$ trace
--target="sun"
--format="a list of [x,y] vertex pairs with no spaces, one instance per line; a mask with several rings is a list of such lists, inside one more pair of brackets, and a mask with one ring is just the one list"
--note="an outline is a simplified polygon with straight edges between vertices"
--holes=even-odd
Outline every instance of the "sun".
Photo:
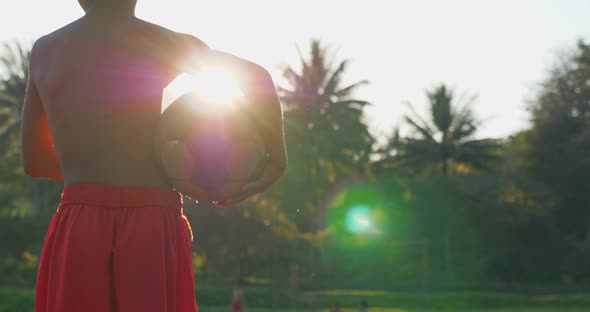
[[207,110],[221,112],[230,108],[235,105],[236,100],[243,95],[236,82],[236,80],[232,73],[221,67],[206,67],[194,74],[183,73],[176,77],[164,90],[163,110],[178,98],[189,92],[197,92],[207,103]]

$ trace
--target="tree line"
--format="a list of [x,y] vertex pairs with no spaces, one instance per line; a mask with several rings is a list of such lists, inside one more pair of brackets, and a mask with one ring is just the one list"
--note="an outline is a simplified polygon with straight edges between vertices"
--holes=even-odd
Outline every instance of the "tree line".
[[[382,283],[385,288],[405,280],[408,287],[418,283],[448,286],[469,283],[510,285],[517,284],[588,285],[590,276],[586,264],[590,259],[590,91],[590,46],[582,39],[565,54],[559,56],[549,72],[539,79],[534,95],[527,105],[530,127],[504,138],[482,138],[476,134],[483,122],[473,113],[478,97],[467,93],[462,94],[443,83],[424,90],[429,110],[427,115],[420,114],[408,103],[403,121],[392,130],[386,144],[377,144],[363,117],[364,111],[371,103],[356,97],[355,91],[369,83],[366,79],[349,84],[343,83],[350,61],[336,58],[329,46],[313,39],[297,65],[282,68],[285,85],[277,86],[284,109],[285,132],[290,165],[284,177],[266,192],[234,208],[221,210],[205,203],[188,202],[185,211],[195,230],[195,266],[197,274],[216,280],[247,279],[257,275],[272,281],[286,281],[290,264],[300,264],[303,278],[320,285],[320,279],[341,283],[348,279],[366,285]],[[2,245],[0,255],[0,284],[32,284],[45,228],[60,198],[60,183],[25,177],[20,160],[20,118],[27,79],[30,50],[23,44],[7,43],[0,55],[0,238]],[[338,264],[346,256],[372,253],[368,246],[347,251],[336,244],[332,216],[344,208],[333,203],[340,191],[356,186],[378,191],[384,198],[382,208],[392,221],[386,231],[391,238],[375,246],[376,253],[358,266],[345,267]],[[400,126],[410,130],[401,136]]]

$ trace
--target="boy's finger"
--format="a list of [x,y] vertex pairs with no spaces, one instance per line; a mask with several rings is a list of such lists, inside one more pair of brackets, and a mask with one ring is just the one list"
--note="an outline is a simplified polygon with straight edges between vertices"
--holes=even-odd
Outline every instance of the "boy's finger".
[[274,180],[272,173],[270,174],[266,174],[258,180],[254,182],[247,184],[241,189],[240,193],[231,198],[226,199],[222,200],[217,203],[219,207],[224,207],[236,204],[244,200],[253,195],[261,192],[267,189],[271,185]]
[[253,194],[258,193],[263,191],[267,188],[272,184],[272,180],[267,177],[266,177],[256,181],[246,184],[241,190],[245,193],[249,193]]
[[279,169],[271,163],[266,169],[260,178],[255,181],[249,183],[245,185],[242,189],[243,192],[248,192],[257,193],[261,192],[265,190],[272,184],[281,176],[283,171]]

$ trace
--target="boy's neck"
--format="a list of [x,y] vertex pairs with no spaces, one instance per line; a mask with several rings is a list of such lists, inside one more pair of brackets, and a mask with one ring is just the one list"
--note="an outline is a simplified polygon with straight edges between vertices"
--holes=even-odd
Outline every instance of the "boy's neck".
[[135,17],[135,6],[128,4],[122,4],[119,2],[102,1],[95,4],[86,14],[87,16],[91,17],[95,17],[105,19],[131,19]]

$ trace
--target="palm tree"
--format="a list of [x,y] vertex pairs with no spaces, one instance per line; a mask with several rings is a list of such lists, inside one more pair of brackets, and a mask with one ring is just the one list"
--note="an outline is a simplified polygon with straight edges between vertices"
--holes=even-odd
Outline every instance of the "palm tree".
[[[282,103],[285,105],[285,130],[290,162],[283,189],[298,191],[295,201],[307,211],[297,217],[305,216],[301,223],[307,223],[310,232],[315,233],[323,227],[325,218],[321,200],[324,191],[339,177],[360,171],[367,162],[374,141],[362,119],[364,108],[370,103],[353,97],[354,91],[369,82],[365,80],[346,85],[343,84],[343,77],[349,65],[348,60],[336,61],[331,50],[316,40],[311,40],[309,57],[304,57],[299,50],[300,62],[298,70],[289,66],[282,71],[288,85],[278,88]],[[307,195],[302,197],[302,192]]]
[[[427,169],[440,170],[444,179],[449,175],[450,170],[468,172],[488,170],[495,160],[499,158],[499,143],[493,139],[477,139],[473,137],[481,123],[476,119],[470,107],[475,100],[475,96],[462,96],[456,101],[452,91],[443,84],[425,92],[430,105],[430,116],[429,120],[420,116],[409,103],[410,113],[403,118],[412,130],[411,136],[404,137],[400,136],[399,128],[395,130],[388,146],[384,151],[385,159],[381,161],[381,165],[388,163],[398,169],[412,170],[418,172]],[[454,272],[451,250],[451,231],[448,223],[443,221],[444,257],[448,276],[451,281],[454,277]]]
[[299,137],[298,143],[307,144],[313,143],[308,150],[313,151],[318,158],[326,161],[333,158],[344,157],[351,162],[362,163],[368,158],[373,139],[370,135],[366,125],[362,122],[363,108],[370,103],[366,101],[353,98],[353,92],[359,87],[369,82],[364,80],[344,86],[342,84],[343,76],[349,63],[348,59],[341,61],[334,67],[334,61],[329,59],[331,50],[316,40],[312,40],[310,47],[310,54],[308,59],[304,58],[299,51],[301,71],[297,71],[292,67],[287,67],[283,73],[289,87],[279,87],[281,99],[285,106],[285,116],[287,133]]
[[[28,79],[31,52],[30,45],[23,44],[15,41],[11,43],[5,43],[0,54],[0,63],[2,76],[0,78],[0,151],[3,151],[2,157],[4,162],[8,163],[21,165],[19,160],[20,156],[20,137],[22,106],[24,102]],[[30,188],[33,193],[33,212],[39,216],[49,204],[49,198],[59,192],[57,187],[49,181],[29,178]],[[11,179],[17,179],[12,172]],[[25,173],[17,171],[22,175]]]
[[316,40],[311,40],[309,56],[305,59],[298,48],[300,59],[300,71],[295,70],[292,66],[285,68],[283,73],[288,85],[279,88],[282,103],[285,105],[285,122],[287,141],[291,161],[290,166],[302,165],[299,175],[306,174],[308,179],[306,186],[321,191],[321,185],[333,183],[338,173],[336,167],[352,169],[367,163],[373,141],[366,125],[362,120],[364,108],[369,102],[354,98],[353,93],[359,87],[367,84],[366,79],[344,86],[342,81],[349,62],[345,60],[336,62],[330,49]]
[[[499,144],[495,139],[475,139],[474,135],[482,123],[474,117],[471,106],[475,99],[474,95],[464,100],[466,96],[461,97],[459,101],[455,100],[453,92],[443,84],[426,92],[430,107],[430,120],[421,117],[409,103],[410,113],[403,118],[413,131],[410,136],[403,138],[396,132],[389,144],[389,150],[396,150],[395,158],[399,165],[418,171],[428,168],[440,169],[443,176],[447,176],[450,170],[449,166],[453,164],[453,170],[476,170],[483,171],[488,170],[493,161],[497,159]],[[456,102],[465,102],[462,105]]]
[[30,58],[30,49],[17,42],[3,44],[3,52],[0,55],[0,65],[3,69],[4,73],[0,80],[0,148],[3,150],[14,148],[18,145],[18,134],[20,130],[20,122],[22,106],[24,99],[27,84],[28,74],[28,69]]

